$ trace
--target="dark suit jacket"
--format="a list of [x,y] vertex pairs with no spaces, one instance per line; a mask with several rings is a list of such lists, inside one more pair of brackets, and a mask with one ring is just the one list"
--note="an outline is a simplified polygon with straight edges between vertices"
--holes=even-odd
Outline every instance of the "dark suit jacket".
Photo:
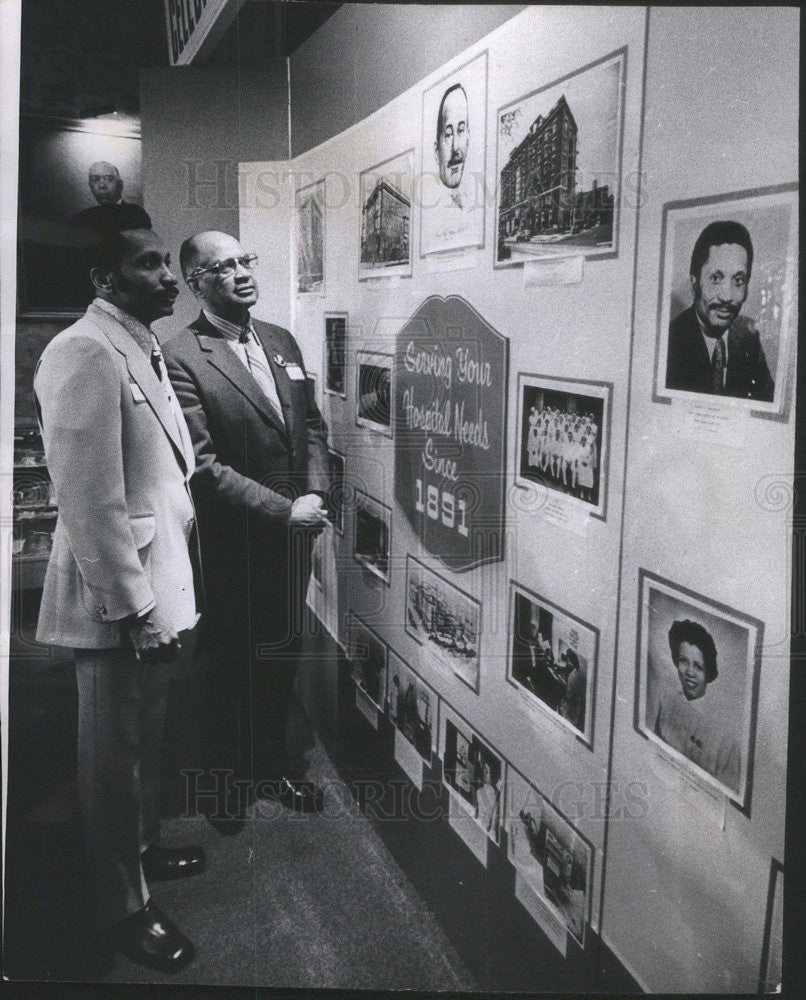
[[[769,402],[773,400],[775,386],[769,371],[758,332],[748,320],[739,315],[727,332],[728,361],[723,395]],[[666,388],[704,393],[713,393],[710,361],[693,305],[678,315],[670,324],[669,331]]]
[[298,614],[309,574],[309,557],[305,556],[296,533],[287,526],[293,497],[310,492],[327,493],[329,483],[326,426],[313,397],[313,383],[306,377],[291,379],[289,371],[305,372],[301,351],[289,331],[274,325],[254,320],[254,326],[272,368],[285,420],[281,421],[252,376],[220,334],[202,315],[190,326],[162,345],[167,367],[194,442],[197,468],[190,485],[197,505],[207,597],[207,612],[202,624],[229,629],[247,618],[247,607],[257,610],[266,635],[286,628],[291,612]]
[[149,216],[143,208],[136,204],[122,201],[114,205],[96,205],[78,212],[71,220],[71,224],[78,229],[100,230],[104,231],[111,230],[151,228],[151,221]]

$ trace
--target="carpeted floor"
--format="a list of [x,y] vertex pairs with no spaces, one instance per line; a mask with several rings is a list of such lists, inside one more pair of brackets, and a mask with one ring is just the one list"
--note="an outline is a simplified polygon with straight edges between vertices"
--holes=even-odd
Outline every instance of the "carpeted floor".
[[[325,809],[321,815],[295,815],[268,800],[256,803],[243,830],[235,836],[221,836],[203,817],[176,818],[163,822],[163,844],[194,843],[204,846],[208,859],[207,872],[186,881],[156,885],[153,895],[159,906],[177,922],[198,948],[195,961],[171,981],[197,984],[319,988],[471,991],[477,984],[365,816],[361,814],[318,741],[309,753],[309,775],[325,787]],[[124,982],[157,982],[165,979],[117,956],[105,980]]]

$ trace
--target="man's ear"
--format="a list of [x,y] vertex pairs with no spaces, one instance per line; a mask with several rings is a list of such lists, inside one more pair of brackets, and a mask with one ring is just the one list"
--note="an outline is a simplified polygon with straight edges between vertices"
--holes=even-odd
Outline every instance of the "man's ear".
[[696,300],[699,296],[699,281],[695,275],[690,274],[689,279],[693,297]]
[[199,281],[198,277],[194,278],[186,278],[186,283],[195,297],[201,300],[204,298],[199,285]]
[[113,288],[111,272],[101,267],[96,266],[91,269],[90,274],[90,278],[95,289],[100,292],[112,292]]

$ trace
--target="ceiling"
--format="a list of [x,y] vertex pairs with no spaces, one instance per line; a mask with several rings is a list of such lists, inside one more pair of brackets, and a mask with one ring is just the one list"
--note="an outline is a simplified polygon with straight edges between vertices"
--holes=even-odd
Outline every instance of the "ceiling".
[[[115,112],[125,116],[139,116],[139,69],[169,64],[163,3],[155,0],[23,0],[22,11],[20,110],[27,113],[70,118],[94,117]],[[252,63],[268,58],[288,56],[342,5],[298,0],[289,3],[270,0],[247,0],[208,61]]]

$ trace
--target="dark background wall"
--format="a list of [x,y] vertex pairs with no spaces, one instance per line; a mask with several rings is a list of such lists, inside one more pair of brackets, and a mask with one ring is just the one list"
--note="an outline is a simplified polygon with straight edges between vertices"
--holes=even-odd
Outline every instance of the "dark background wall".
[[321,28],[290,55],[291,122],[292,155],[296,156],[362,120],[473,43],[524,9],[524,5],[417,5],[413,10],[410,4],[344,4]]
[[[155,228],[165,239],[178,266],[179,247],[184,238],[204,229],[218,229],[238,235],[238,215],[237,164],[242,161],[287,159],[289,155],[287,69],[285,58],[266,60],[258,66],[218,65],[149,69],[141,73],[142,146],[145,205]],[[196,302],[184,287],[172,319],[161,325],[163,335],[194,318],[198,311]]]

